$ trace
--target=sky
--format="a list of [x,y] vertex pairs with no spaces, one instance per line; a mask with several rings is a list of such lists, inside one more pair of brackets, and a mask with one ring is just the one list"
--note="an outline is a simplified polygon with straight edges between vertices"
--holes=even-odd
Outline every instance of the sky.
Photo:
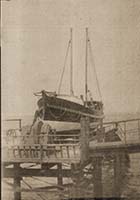
[[[35,112],[37,99],[33,94],[44,89],[48,91],[57,91],[59,82],[63,67],[66,50],[70,36],[70,27],[73,27],[73,42],[74,90],[76,95],[84,94],[84,80],[85,58],[85,27],[89,28],[89,35],[92,47],[94,60],[95,64],[103,100],[105,114],[114,113],[133,113],[140,112],[140,20],[140,0],[105,0],[21,0],[2,1],[2,32],[1,36],[2,44],[2,112],[6,115],[31,115]],[[93,72],[91,62],[88,60],[88,79],[89,87],[95,100],[99,99],[95,77],[95,73]],[[69,75],[70,63],[68,57],[61,93],[69,93]]]

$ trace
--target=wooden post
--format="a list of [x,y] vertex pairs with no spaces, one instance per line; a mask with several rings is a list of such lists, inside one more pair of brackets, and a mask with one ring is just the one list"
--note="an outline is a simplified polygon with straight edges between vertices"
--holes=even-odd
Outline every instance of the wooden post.
[[62,170],[62,163],[58,163],[57,166],[58,171],[58,175],[57,179],[58,181],[58,185],[61,186],[63,185],[63,181]]
[[115,125],[115,129],[118,130],[118,123],[116,121]]
[[14,177],[14,200],[21,200],[21,190],[20,192],[21,186],[21,177],[17,174],[19,174],[20,166],[21,165],[17,163],[15,164],[14,165],[15,172]]
[[[94,196],[97,197],[102,197],[103,190],[102,179],[102,157],[96,157],[93,161],[93,165],[94,169],[93,170],[93,175],[94,181],[93,179],[94,187]],[[100,124],[100,128],[101,129],[97,130],[97,141],[100,142],[104,142],[105,138],[105,131],[103,125],[103,121],[101,118]]]
[[49,163],[42,163],[41,165],[41,169],[44,170],[45,170],[49,169],[48,164]]
[[103,190],[102,181],[102,157],[96,157],[98,158],[94,158],[93,161],[93,179],[94,187],[93,185],[94,196],[98,198],[101,197],[102,197]]
[[85,117],[82,117],[81,120],[81,134],[80,138],[81,150],[80,152],[81,156],[81,164],[82,164],[86,161],[88,160],[88,154],[89,140],[88,142],[89,138],[89,133],[90,129],[89,118]]
[[120,197],[120,190],[121,176],[121,155],[119,154],[117,154],[114,159],[114,192],[113,196],[118,197]]
[[100,127],[97,131],[97,138],[98,142],[103,142],[105,139],[105,131],[103,125],[103,119],[101,119],[100,122]]
[[19,119],[19,131],[23,130],[22,129],[22,119]]
[[126,122],[124,122],[124,139],[125,145],[127,141],[126,134]]
[[140,120],[138,120],[138,131],[139,141],[140,139]]

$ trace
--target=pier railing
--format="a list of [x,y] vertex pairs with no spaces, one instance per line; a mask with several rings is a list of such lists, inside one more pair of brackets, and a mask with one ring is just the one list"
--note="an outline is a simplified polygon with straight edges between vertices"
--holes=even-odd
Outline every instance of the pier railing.
[[[74,183],[72,187],[76,188],[76,195],[78,192],[80,187],[81,187],[80,191],[85,191],[85,186],[91,190],[91,182],[93,186],[91,194],[97,197],[102,197],[105,192],[106,181],[103,183],[103,173],[106,171],[111,172],[107,170],[103,170],[106,162],[113,168],[113,183],[111,179],[111,188],[113,196],[117,197],[121,196],[121,183],[124,178],[124,174],[126,169],[125,166],[128,162],[128,154],[133,153],[140,153],[140,119],[112,122],[107,122],[91,130],[89,123],[89,119],[83,118],[81,121],[81,128],[77,134],[72,131],[68,134],[57,132],[53,129],[50,133],[35,135],[20,135],[22,130],[16,129],[9,129],[5,134],[2,141],[3,143],[3,156],[2,161],[4,165],[4,177],[14,178],[14,189],[15,200],[21,199],[21,181],[23,181],[22,177],[38,177],[53,177],[57,178],[59,188],[64,190],[63,179],[65,177],[70,177]],[[110,141],[105,140],[106,135],[110,137],[118,135],[120,140]],[[62,164],[68,164],[70,168],[66,169]],[[90,179],[86,179],[88,174],[92,178]],[[27,167],[21,163],[28,163]],[[31,168],[37,164],[38,168]],[[105,137],[103,138],[96,137],[99,135]],[[134,143],[129,143],[133,141],[137,141]],[[34,192],[31,187],[31,192]],[[58,168],[54,168],[55,165]]]
[[79,139],[79,135],[69,135],[69,136],[62,134],[64,135],[58,134],[57,136],[51,135],[47,134],[49,135],[29,136],[21,136],[15,135],[13,136],[3,137],[3,146],[5,154],[4,158],[11,160],[13,159],[18,161],[19,159],[22,160],[26,159],[26,161],[31,162],[37,160],[41,162],[44,161],[55,162],[59,160],[59,161],[66,160],[75,160],[79,159],[79,150],[80,146]]
[[[13,161],[25,160],[29,162],[37,161],[42,162],[54,162],[58,161],[79,162],[80,159],[86,160],[87,158],[88,152],[85,154],[86,151],[88,151],[88,146],[90,131],[87,127],[77,133],[73,133],[65,134],[65,132],[61,133],[62,132],[56,132],[55,130],[51,130],[51,132],[45,134],[33,135],[34,134],[26,135],[22,135],[21,130],[21,120],[19,120],[19,125],[20,123],[19,129],[8,129],[2,139],[4,154],[3,158],[7,160],[15,160]],[[112,134],[113,132],[118,135],[122,143],[126,144],[136,142],[140,142],[140,119],[135,119],[131,120],[112,122],[107,122],[103,124],[103,128],[105,135],[109,132]],[[88,126],[83,124],[82,127]],[[83,155],[87,155],[84,158]],[[84,123],[87,124],[87,122]]]
[[[64,161],[75,162],[79,162],[80,156],[80,141],[80,133],[72,133],[66,134],[65,132],[61,133],[61,132],[58,133],[54,130],[52,128],[50,132],[35,134],[34,133],[23,135],[22,136],[21,127],[20,125],[19,128],[14,128],[6,130],[5,131],[3,137],[2,135],[3,151],[3,160],[8,161],[20,162],[18,161],[27,162],[60,162]],[[13,119],[14,120],[6,120],[12,122],[18,121]],[[19,120],[19,121],[21,125],[21,120]]]
[[110,131],[114,129],[116,132],[116,133],[120,138],[123,143],[127,143],[131,142],[140,141],[140,119],[131,119],[129,120],[116,121],[109,122],[105,122],[104,124],[105,132],[106,132]]

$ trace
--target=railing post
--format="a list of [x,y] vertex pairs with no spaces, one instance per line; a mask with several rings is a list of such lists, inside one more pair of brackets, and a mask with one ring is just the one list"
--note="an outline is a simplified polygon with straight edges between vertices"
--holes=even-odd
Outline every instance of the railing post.
[[22,119],[19,119],[19,131],[23,130],[22,129]]
[[115,129],[118,130],[118,123],[116,121],[115,125]]
[[126,140],[126,122],[124,122],[124,135],[125,145],[127,141]]
[[139,141],[140,139],[140,120],[138,120],[138,131]]

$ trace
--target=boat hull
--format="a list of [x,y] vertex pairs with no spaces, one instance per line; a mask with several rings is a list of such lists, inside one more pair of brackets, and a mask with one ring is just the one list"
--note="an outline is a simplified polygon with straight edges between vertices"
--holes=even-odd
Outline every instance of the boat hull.
[[51,97],[45,94],[46,95],[42,95],[42,98],[38,101],[38,105],[39,109],[38,114],[43,120],[57,121],[74,122],[80,122],[81,117],[84,116],[91,116],[91,117],[90,121],[94,122],[99,121],[102,117],[101,111],[97,112],[97,110],[93,110],[88,107],[86,107],[77,103],[69,101],[64,99],[58,98],[54,96]]

